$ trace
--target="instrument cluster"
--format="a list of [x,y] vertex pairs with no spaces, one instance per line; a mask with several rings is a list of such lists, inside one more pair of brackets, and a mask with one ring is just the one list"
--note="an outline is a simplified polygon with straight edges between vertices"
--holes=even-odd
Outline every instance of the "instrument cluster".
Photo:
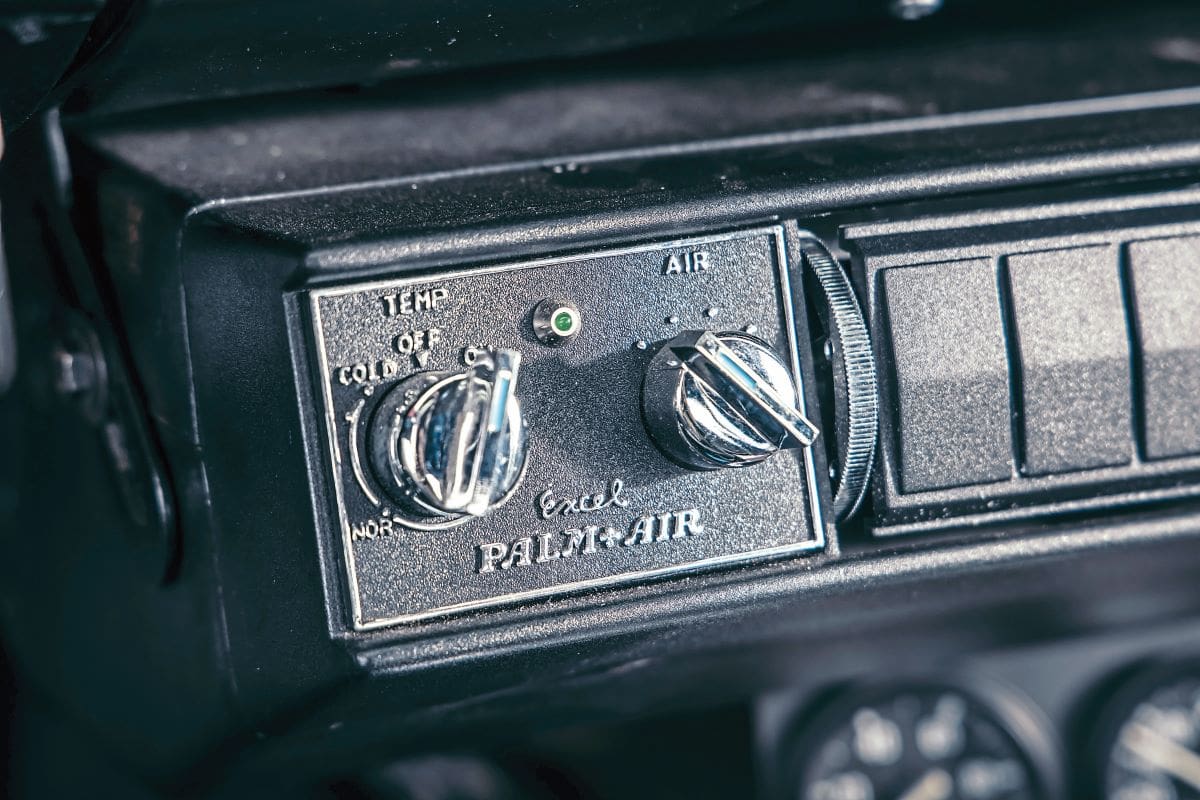
[[774,797],[796,800],[1100,800],[1192,800],[1200,797],[1200,660],[1173,658],[1136,664],[1117,671],[1088,692],[1062,720],[1054,719],[1018,686],[976,674],[855,682],[825,692],[792,710],[780,730]]

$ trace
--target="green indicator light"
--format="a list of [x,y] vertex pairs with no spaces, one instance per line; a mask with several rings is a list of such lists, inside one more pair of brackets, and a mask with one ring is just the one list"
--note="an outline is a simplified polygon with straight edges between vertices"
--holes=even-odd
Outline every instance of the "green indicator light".
[[568,310],[560,310],[554,315],[552,324],[556,331],[563,334],[567,334],[571,332],[575,326],[574,316]]
[[581,316],[577,307],[568,300],[560,297],[550,297],[542,300],[535,306],[532,321],[533,332],[541,343],[549,347],[555,347],[565,344],[578,335],[581,327]]

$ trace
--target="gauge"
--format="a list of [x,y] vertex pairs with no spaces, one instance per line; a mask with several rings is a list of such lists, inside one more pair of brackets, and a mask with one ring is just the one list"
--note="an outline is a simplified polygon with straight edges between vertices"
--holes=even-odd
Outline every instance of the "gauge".
[[989,687],[986,693],[953,685],[925,684],[850,691],[832,701],[826,710],[817,713],[795,739],[793,796],[798,800],[1047,800],[1053,796],[1049,772],[1054,769],[1054,750],[1035,714],[1016,698]]
[[1098,769],[1102,792],[1096,793],[1108,800],[1200,800],[1200,661],[1165,665],[1143,670],[1117,689],[1101,716],[1099,745],[1097,749]]

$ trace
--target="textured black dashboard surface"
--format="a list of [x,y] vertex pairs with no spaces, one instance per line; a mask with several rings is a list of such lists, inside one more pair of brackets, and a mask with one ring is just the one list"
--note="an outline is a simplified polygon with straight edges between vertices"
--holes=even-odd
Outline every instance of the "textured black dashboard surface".
[[[524,194],[544,182],[562,199],[581,198],[588,187],[613,199],[635,194],[669,202],[667,190],[684,181],[696,189],[739,196],[772,176],[814,192],[840,179],[873,173],[893,184],[899,176],[966,160],[981,164],[1001,155],[983,127],[1021,125],[1021,137],[999,136],[1010,159],[1083,151],[1103,131],[1105,149],[1178,140],[1177,115],[1154,113],[1197,103],[1200,62],[1188,33],[1200,27],[1200,11],[1185,2],[1142,15],[1110,10],[1071,14],[1058,29],[1023,26],[927,33],[923,27],[905,28],[893,41],[795,41],[741,49],[715,45],[689,52],[672,49],[655,58],[627,56],[595,64],[554,65],[382,85],[363,91],[272,96],[92,118],[86,124],[90,144],[196,202],[292,192],[391,188],[414,222],[434,183],[470,177],[493,204],[503,204],[516,183]],[[1150,154],[1164,164],[1170,151]],[[1051,134],[1059,145],[1046,152]]]

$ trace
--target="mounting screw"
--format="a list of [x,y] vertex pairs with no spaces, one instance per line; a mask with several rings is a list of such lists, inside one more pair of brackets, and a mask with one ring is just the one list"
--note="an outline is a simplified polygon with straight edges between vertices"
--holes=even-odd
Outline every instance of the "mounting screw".
[[93,357],[89,353],[69,352],[58,348],[53,355],[56,370],[55,375],[55,385],[60,394],[73,395],[85,391],[94,387],[96,383],[96,365]]
[[52,377],[55,390],[63,397],[71,401],[87,421],[97,425],[106,417],[109,402],[107,366],[98,337],[90,325],[81,316],[71,316],[67,321],[61,338],[52,351],[51,360]]

